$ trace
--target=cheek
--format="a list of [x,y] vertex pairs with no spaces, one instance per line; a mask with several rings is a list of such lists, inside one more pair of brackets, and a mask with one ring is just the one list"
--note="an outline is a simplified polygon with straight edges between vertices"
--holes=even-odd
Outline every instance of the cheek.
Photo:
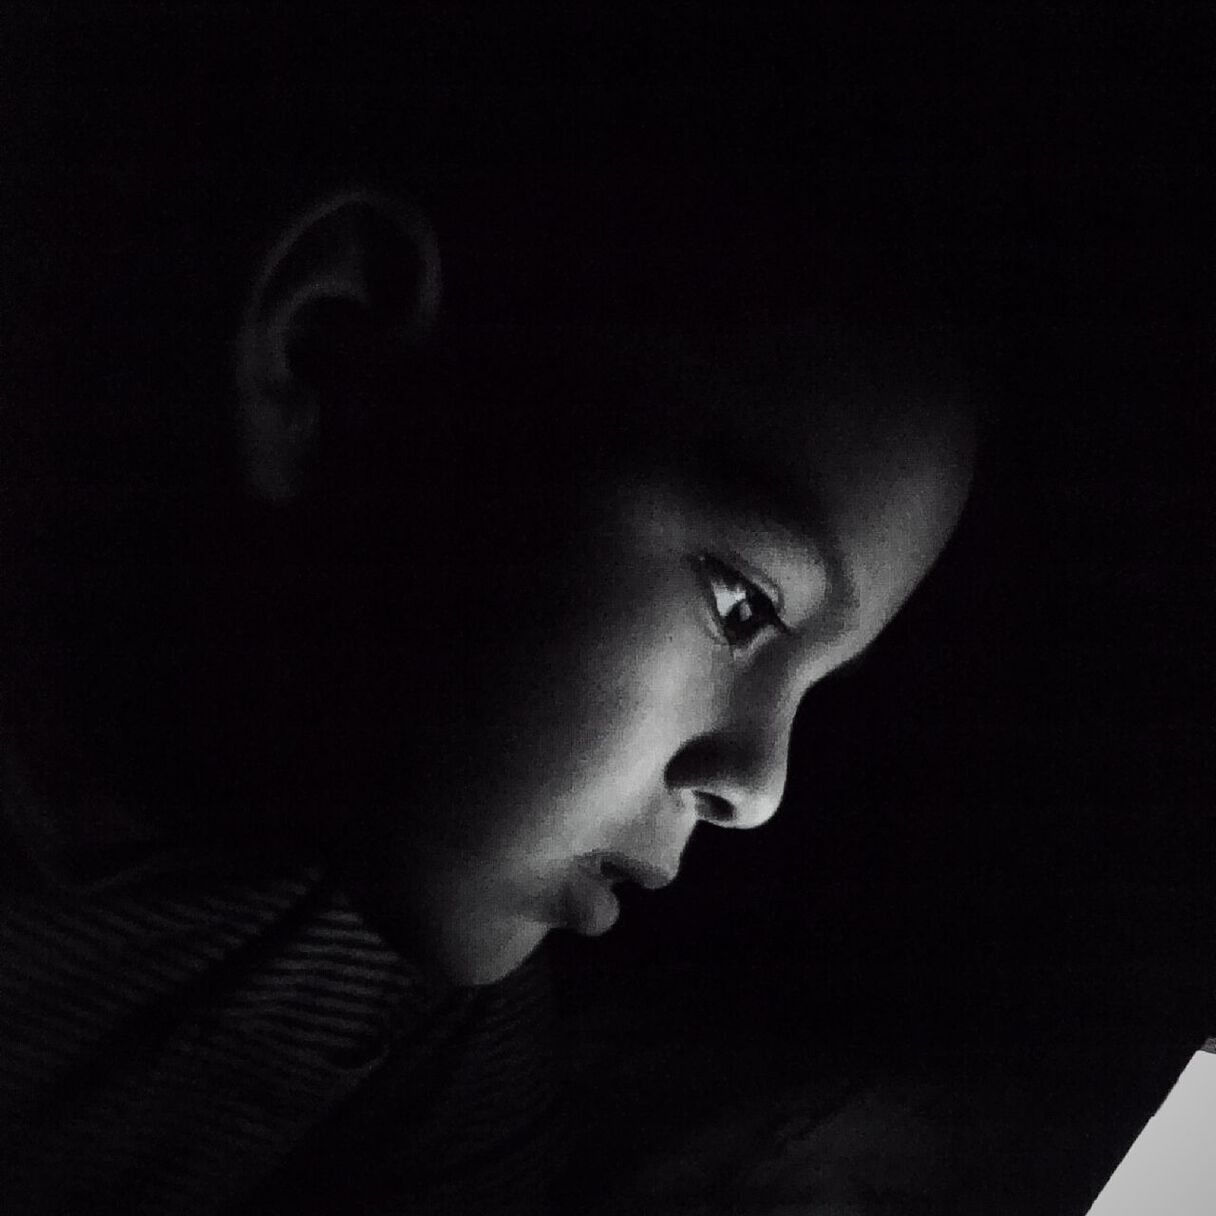
[[601,745],[615,749],[683,732],[699,704],[703,703],[714,674],[715,647],[701,621],[691,572],[677,553],[643,550],[605,568],[605,576],[583,604],[567,655],[570,686],[581,703],[577,716],[587,732],[599,735]]
[[566,814],[625,814],[640,799],[651,800],[662,781],[665,767],[681,743],[700,730],[714,703],[714,645],[702,626],[678,563],[657,559],[635,561],[612,576],[610,566],[583,597],[571,629],[562,639],[551,639],[533,658],[504,707],[510,716],[502,733],[506,742],[497,759],[510,773],[509,782],[535,807],[558,807]]

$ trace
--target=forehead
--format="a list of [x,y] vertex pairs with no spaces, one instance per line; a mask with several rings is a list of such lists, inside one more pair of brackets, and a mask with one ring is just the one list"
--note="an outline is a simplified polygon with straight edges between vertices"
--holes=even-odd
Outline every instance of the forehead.
[[917,350],[918,334],[880,334],[810,323],[723,334],[661,335],[597,352],[590,373],[599,375],[609,417],[620,432],[629,458],[665,464],[749,507],[762,506],[787,521],[816,523],[860,494],[880,498],[907,488],[923,495],[933,481],[946,482],[968,473],[973,442],[966,382],[960,370],[933,352]]
[[[741,331],[627,331],[619,328],[527,330],[499,328],[486,334],[491,366],[509,365],[515,374],[487,378],[483,393],[509,414],[512,429],[529,434],[527,448],[545,453],[541,479],[581,477],[590,464],[619,482],[659,475],[722,509],[755,516],[810,534],[823,550],[855,558],[855,578],[863,590],[875,569],[910,566],[912,577],[931,562],[958,514],[969,478],[970,442],[962,377],[910,331],[891,336],[816,321]],[[538,402],[541,415],[529,413],[527,401]]]
[[925,361],[910,337],[897,340],[822,326],[791,326],[684,342],[670,339],[645,345],[630,367],[633,378],[617,408],[636,411],[630,453],[678,477],[681,485],[714,506],[806,536],[852,588],[878,629],[933,562],[958,518],[969,484],[973,440],[964,378],[946,362]]

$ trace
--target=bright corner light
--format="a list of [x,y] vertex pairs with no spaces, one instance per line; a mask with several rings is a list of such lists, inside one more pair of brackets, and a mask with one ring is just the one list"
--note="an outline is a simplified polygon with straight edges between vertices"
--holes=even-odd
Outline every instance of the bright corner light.
[[1211,1216],[1216,1210],[1216,1039],[1208,1039],[1203,1049],[1194,1054],[1156,1114],[1149,1120],[1091,1207],[1088,1216],[1145,1216],[1154,1212],[1166,1216]]

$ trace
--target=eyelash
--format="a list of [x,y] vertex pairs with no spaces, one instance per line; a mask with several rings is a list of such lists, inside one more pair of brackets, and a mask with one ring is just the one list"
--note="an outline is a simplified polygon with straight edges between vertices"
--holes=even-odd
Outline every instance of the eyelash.
[[[766,628],[785,630],[772,599],[753,583],[727,564],[709,554],[700,554],[696,560],[715,617],[724,640],[732,649],[740,650],[745,648]],[[742,622],[733,619],[743,606],[749,610]],[[732,605],[724,607],[723,602],[732,599],[732,593],[742,593]]]

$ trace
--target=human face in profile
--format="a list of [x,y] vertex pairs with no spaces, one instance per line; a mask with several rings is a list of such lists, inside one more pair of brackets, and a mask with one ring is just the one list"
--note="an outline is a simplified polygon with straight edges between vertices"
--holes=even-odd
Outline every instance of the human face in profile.
[[620,910],[614,888],[627,880],[652,888],[672,882],[697,825],[743,830],[767,823],[781,804],[794,713],[806,692],[869,645],[926,573],[958,519],[969,481],[970,443],[963,412],[892,385],[863,401],[807,393],[797,380],[782,384],[767,361],[725,356],[721,373],[707,372],[698,390],[657,410],[637,460],[601,464],[578,479],[581,499],[556,561],[563,592],[534,606],[546,626],[494,673],[475,736],[450,740],[461,759],[426,795],[424,814],[395,818],[363,875],[366,897],[447,977],[461,983],[490,983],[518,967],[551,930],[596,936],[611,928]]

